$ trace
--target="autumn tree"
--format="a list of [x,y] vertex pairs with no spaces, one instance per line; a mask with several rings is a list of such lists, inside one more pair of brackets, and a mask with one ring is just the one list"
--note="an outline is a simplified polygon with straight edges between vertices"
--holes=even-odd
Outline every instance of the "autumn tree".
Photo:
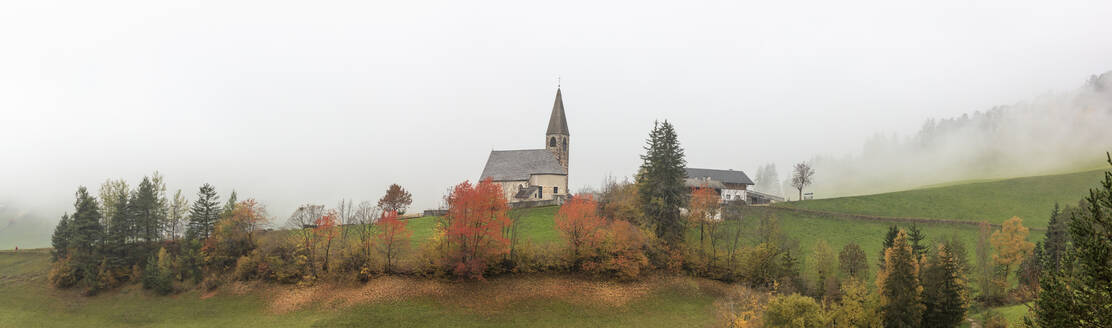
[[881,327],[882,319],[879,313],[880,305],[877,295],[869,292],[868,288],[865,284],[854,278],[851,278],[841,285],[841,300],[832,307],[829,312],[830,325],[834,327],[848,327],[877,328]]
[[317,218],[314,222],[313,232],[316,239],[324,244],[324,254],[323,261],[321,266],[323,271],[328,272],[330,269],[329,263],[333,239],[337,236],[337,215],[335,210],[329,210],[323,215]]
[[503,229],[511,224],[507,215],[508,205],[501,187],[488,178],[481,181],[475,186],[466,181],[454,187],[449,197],[449,224],[444,236],[449,246],[448,260],[455,275],[480,279],[491,261],[500,255],[508,253],[509,241],[503,234]]
[[815,299],[797,294],[773,296],[767,304],[765,313],[763,319],[765,327],[774,328],[794,328],[799,327],[808,328],[813,327],[815,328],[827,326],[827,320],[826,315],[821,306]]
[[571,259],[574,265],[578,268],[586,250],[594,249],[601,240],[603,236],[604,219],[598,215],[597,210],[598,206],[590,195],[575,195],[558,209],[555,219],[555,225],[557,230],[564,238],[567,243],[567,248],[571,253]]
[[802,200],[803,194],[802,192],[805,187],[811,185],[813,182],[813,177],[815,173],[814,169],[807,162],[802,162],[794,165],[792,173],[791,184],[793,188],[798,190],[799,198],[798,200]]
[[840,270],[847,276],[861,280],[867,275],[868,271],[866,255],[862,248],[855,243],[849,243],[843,247],[838,256]]
[[706,226],[713,223],[716,219],[721,201],[720,195],[715,190],[704,185],[705,186],[693,190],[687,207],[690,224],[699,226],[699,250],[705,254]]
[[378,227],[378,246],[380,251],[385,257],[386,261],[384,269],[385,272],[392,272],[393,268],[399,254],[405,247],[409,245],[409,239],[412,233],[406,228],[407,220],[398,220],[398,213],[392,212],[383,212],[381,218],[375,223]]
[[637,179],[640,204],[642,212],[655,228],[657,236],[671,247],[680,247],[684,239],[686,228],[679,210],[688,203],[688,190],[684,185],[686,160],[673,125],[666,121],[663,123],[655,122],[645,146],[645,153],[641,157],[643,161]]
[[878,273],[877,280],[882,302],[883,321],[885,327],[920,327],[924,308],[921,302],[922,288],[919,277],[919,262],[913,258],[913,252],[906,233],[901,230],[895,239],[892,246],[886,250],[885,259],[885,268]]
[[404,214],[408,206],[412,204],[412,195],[398,184],[393,184],[388,187],[387,193],[378,202],[378,206],[385,212],[395,212],[399,214]]
[[990,242],[996,251],[993,255],[993,259],[996,264],[1003,267],[1003,276],[1001,280],[1006,281],[1012,267],[1026,259],[1034,247],[1033,243],[1028,240],[1029,229],[1022,225],[1022,220],[1018,217],[1012,217],[1003,223],[1001,229],[993,233],[990,238]]
[[254,199],[247,199],[236,204],[230,213],[220,219],[215,228],[213,242],[217,252],[223,257],[227,265],[239,257],[246,255],[256,247],[254,235],[267,220],[266,208]]

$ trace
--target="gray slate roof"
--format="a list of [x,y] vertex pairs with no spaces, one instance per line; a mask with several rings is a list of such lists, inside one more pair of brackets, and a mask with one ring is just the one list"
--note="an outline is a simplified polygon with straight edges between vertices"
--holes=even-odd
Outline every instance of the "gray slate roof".
[[693,179],[703,179],[708,178],[711,180],[719,181],[723,183],[736,184],[754,185],[753,181],[742,171],[693,168],[685,168],[687,177]]
[[555,134],[568,135],[570,136],[562,99],[561,90],[558,88],[546,134],[549,135]]
[[514,150],[500,151],[496,150],[491,152],[480,179],[491,178],[495,181],[505,181],[528,180],[531,174],[555,174],[566,175],[567,173],[551,152],[545,149],[534,149],[530,150]]

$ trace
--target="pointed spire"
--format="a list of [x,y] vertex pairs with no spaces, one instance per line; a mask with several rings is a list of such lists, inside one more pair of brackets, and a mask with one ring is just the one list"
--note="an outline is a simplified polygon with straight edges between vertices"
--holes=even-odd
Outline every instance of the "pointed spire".
[[560,88],[558,87],[546,135],[560,134],[558,135],[569,135],[568,127],[563,104],[561,92]]

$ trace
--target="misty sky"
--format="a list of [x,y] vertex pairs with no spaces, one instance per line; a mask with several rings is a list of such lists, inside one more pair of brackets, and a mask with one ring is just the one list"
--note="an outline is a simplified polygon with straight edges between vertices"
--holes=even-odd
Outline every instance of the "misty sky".
[[754,171],[758,164],[776,162],[783,176],[789,164],[823,154],[840,156],[860,151],[863,139],[878,132],[911,133],[929,117],[948,117],[1078,87],[1091,75],[1112,70],[1112,2],[1106,1],[875,1],[502,1],[313,1],[309,2],[151,1],[6,1],[0,4],[0,202],[39,210],[52,219],[69,209],[78,184],[94,189],[107,178],[127,178],[134,186],[140,177],[159,169],[172,189],[184,189],[191,201],[200,183],[212,182],[224,196],[232,188],[269,206],[271,215],[283,220],[298,203],[335,204],[338,199],[376,200],[392,182],[413,191],[416,210],[435,207],[448,186],[478,176],[491,149],[541,148],[558,76],[562,77],[571,141],[571,190],[600,183],[606,175],[629,176],[639,164],[641,147],[653,120],[667,119],[676,125],[690,166]]

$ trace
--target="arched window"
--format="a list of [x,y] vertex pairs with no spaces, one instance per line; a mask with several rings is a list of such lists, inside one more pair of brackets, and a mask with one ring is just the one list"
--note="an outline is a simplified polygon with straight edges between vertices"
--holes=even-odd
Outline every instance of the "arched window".
[[563,138],[563,147],[566,148],[568,147],[568,143],[567,138]]
[[556,147],[557,143],[556,139],[555,137],[551,137],[549,142],[549,146],[552,147]]

